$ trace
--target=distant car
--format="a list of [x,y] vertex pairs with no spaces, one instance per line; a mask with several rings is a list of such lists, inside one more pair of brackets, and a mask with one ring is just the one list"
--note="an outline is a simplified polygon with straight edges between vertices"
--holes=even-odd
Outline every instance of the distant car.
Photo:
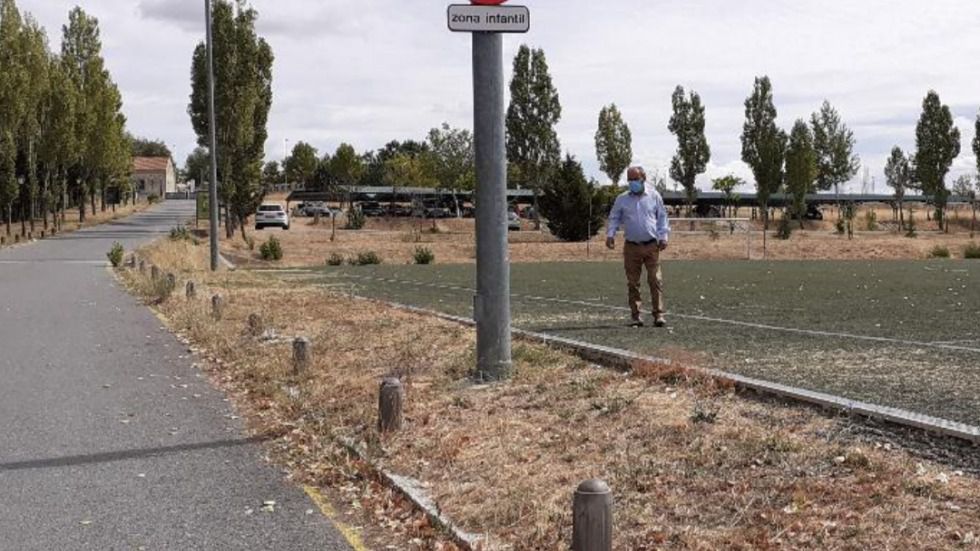
[[282,205],[274,204],[263,204],[258,209],[255,216],[255,230],[261,230],[267,227],[280,227],[284,230],[289,230],[290,224],[288,215]]
[[361,211],[365,216],[370,217],[379,217],[383,216],[387,213],[380,203],[376,202],[365,202],[360,204]]
[[519,215],[512,211],[508,213],[508,231],[522,231],[521,219]]
[[304,206],[302,211],[305,217],[314,217],[318,215],[322,217],[333,217],[340,213],[339,209],[332,208],[321,202],[315,203],[306,203]]

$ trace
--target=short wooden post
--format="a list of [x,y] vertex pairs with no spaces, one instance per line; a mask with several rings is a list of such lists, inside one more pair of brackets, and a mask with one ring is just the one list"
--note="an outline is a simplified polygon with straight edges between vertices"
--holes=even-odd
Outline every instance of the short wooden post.
[[15,244],[19,243],[20,239],[20,235],[15,233],[14,236],[14,242]]
[[247,322],[248,328],[247,326],[248,334],[254,337],[260,337],[265,331],[264,323],[261,316],[255,313],[249,315]]
[[196,289],[195,283],[192,281],[188,281],[185,288],[185,293],[187,300],[191,300],[195,299],[197,294]]
[[166,280],[168,289],[168,293],[172,293],[176,288],[177,283],[176,276],[172,273],[168,273],[166,276]]
[[379,413],[378,430],[383,434],[394,432],[401,430],[403,422],[404,389],[400,379],[391,377],[392,378],[386,378],[381,382],[379,396]]
[[589,480],[581,483],[575,492],[573,503],[573,534],[572,551],[612,551],[613,503],[611,491],[607,484],[600,480]]
[[139,272],[142,274],[146,273],[145,272],[145,260],[141,259],[139,261]]
[[136,255],[134,254],[129,256],[129,258],[127,262],[127,266],[133,270],[136,266],[137,262]]
[[311,363],[312,358],[311,341],[305,337],[299,337],[294,340],[293,345],[293,365],[295,374],[301,374],[307,370]]
[[33,239],[33,234],[32,232],[28,232],[27,236],[27,240],[30,241],[34,240]]
[[219,321],[223,318],[224,302],[222,296],[217,294],[213,296],[211,301],[212,305],[212,316],[215,320]]
[[43,229],[40,233],[40,239],[45,239],[45,232]]
[[0,246],[4,246],[6,243],[6,236],[0,236]]
[[155,282],[159,279],[160,275],[160,273],[159,268],[155,265],[151,265],[151,280]]

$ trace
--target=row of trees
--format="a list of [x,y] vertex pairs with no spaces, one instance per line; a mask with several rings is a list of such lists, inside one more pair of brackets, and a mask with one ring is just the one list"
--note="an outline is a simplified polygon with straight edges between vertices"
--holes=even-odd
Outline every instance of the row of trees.
[[130,191],[131,143],[125,128],[121,96],[102,58],[98,21],[77,7],[70,12],[68,22],[64,27],[60,55],[50,51],[45,31],[30,14],[21,14],[14,0],[0,0],[0,204],[8,236],[15,216],[21,221],[21,233],[26,233],[28,224],[33,232],[36,218],[41,218],[44,229],[49,227],[49,215],[56,225],[63,221],[65,210],[77,204],[81,222],[85,219],[85,203],[88,198],[93,215],[96,210],[96,199],[101,197],[102,209],[106,208],[107,194],[122,195]]

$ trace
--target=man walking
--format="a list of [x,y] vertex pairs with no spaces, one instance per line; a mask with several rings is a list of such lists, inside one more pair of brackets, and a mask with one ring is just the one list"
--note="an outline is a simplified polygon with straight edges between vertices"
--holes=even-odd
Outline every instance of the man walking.
[[617,197],[609,217],[606,244],[609,249],[615,249],[615,235],[622,225],[626,242],[624,248],[624,263],[628,286],[628,296],[631,313],[631,327],[642,327],[640,283],[643,267],[647,269],[647,278],[652,297],[652,311],[655,327],[662,327],[666,325],[663,297],[663,285],[659,261],[660,253],[667,248],[670,230],[668,217],[663,200],[658,192],[647,185],[645,172],[642,167],[632,167],[626,172],[630,190]]

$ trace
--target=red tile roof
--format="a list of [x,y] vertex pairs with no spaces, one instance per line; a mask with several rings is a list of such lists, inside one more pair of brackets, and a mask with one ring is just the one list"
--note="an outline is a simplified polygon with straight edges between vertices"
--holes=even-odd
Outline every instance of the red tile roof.
[[167,171],[170,159],[167,157],[133,157],[133,172],[163,172]]

